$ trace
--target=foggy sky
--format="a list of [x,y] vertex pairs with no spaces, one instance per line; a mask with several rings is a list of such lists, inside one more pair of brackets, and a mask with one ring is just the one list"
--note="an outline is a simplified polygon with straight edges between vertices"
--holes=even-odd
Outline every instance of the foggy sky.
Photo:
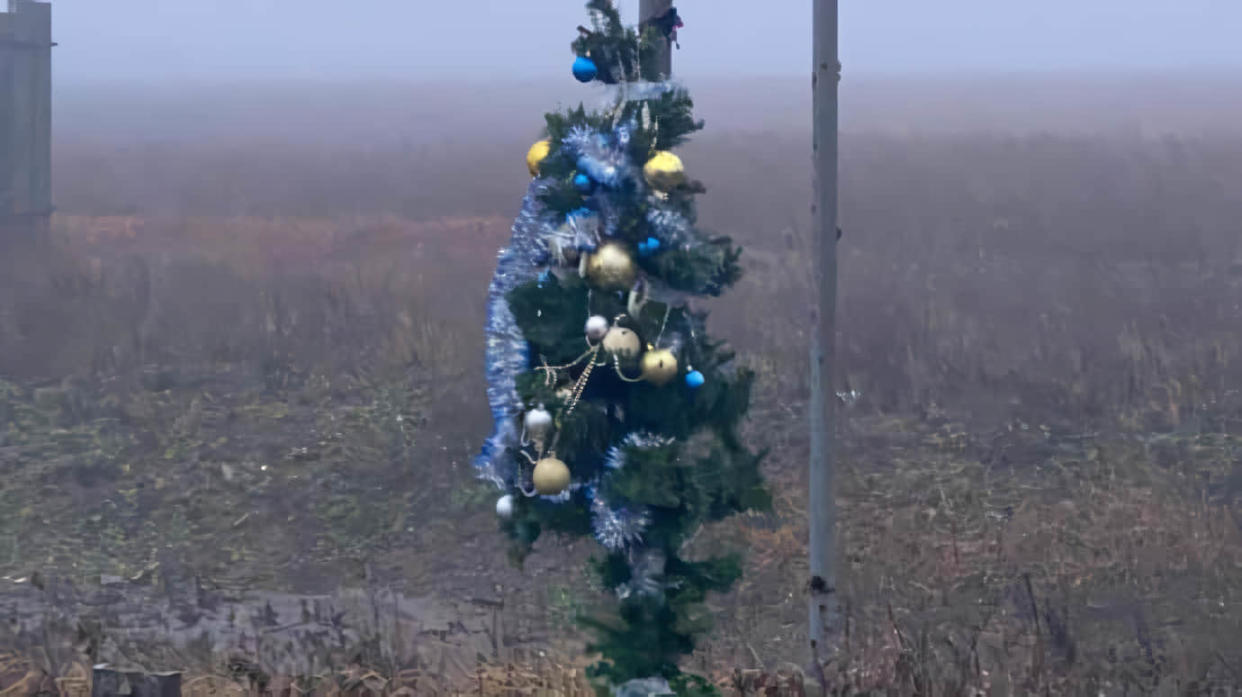
[[[236,80],[244,78],[443,78],[490,82],[567,74],[574,27],[586,18],[581,0],[90,0],[55,1],[56,75],[61,82],[201,80]],[[841,2],[842,60],[847,74],[916,74],[956,72],[1046,72],[1242,69],[1242,51],[1234,35],[1242,30],[1242,3],[1237,0],[954,0],[845,0]],[[811,0],[680,0],[677,4],[686,22],[675,64],[680,78],[809,74]],[[631,21],[639,0],[621,0],[622,11]]]

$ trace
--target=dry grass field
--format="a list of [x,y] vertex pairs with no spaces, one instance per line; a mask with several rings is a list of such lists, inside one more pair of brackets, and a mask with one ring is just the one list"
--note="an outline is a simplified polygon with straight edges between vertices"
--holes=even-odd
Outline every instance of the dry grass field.
[[[36,260],[8,258],[0,304],[0,573],[12,589],[135,587],[178,601],[190,584],[195,608],[238,588],[317,595],[342,587],[382,588],[463,605],[499,604],[488,650],[450,679],[417,652],[393,650],[379,634],[330,650],[307,675],[281,677],[256,648],[249,672],[234,654],[187,650],[148,661],[193,671],[203,693],[583,695],[571,617],[594,600],[583,570],[591,549],[544,539],[525,570],[510,569],[491,512],[493,494],[472,480],[468,460],[489,426],[481,370],[484,290],[522,192],[525,138],[498,134],[493,144],[350,148],[334,143],[175,142],[127,147],[84,141],[61,146],[53,248]],[[840,694],[1220,694],[1242,683],[1242,140],[1230,136],[858,132],[842,139],[840,563],[846,630],[841,656],[824,673]],[[748,574],[733,594],[715,599],[716,631],[689,666],[715,676],[728,694],[797,694],[802,656],[805,431],[809,192],[805,133],[730,131],[698,138],[684,155],[708,186],[700,222],[745,243],[746,280],[711,306],[713,332],[729,340],[761,375],[747,437],[773,450],[766,468],[778,497],[776,511],[702,531],[693,544],[704,549],[746,541]],[[143,662],[109,638],[124,622],[76,605],[38,630],[0,628],[0,640],[18,656],[2,673],[6,694],[71,693],[92,660]]]

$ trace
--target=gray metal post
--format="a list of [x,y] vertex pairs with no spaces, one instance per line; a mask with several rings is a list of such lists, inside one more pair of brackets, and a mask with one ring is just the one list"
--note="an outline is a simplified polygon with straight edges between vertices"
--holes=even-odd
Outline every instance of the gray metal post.
[[[640,7],[640,23],[664,15],[672,6],[672,0],[641,0]],[[662,42],[658,49],[656,62],[658,66],[659,74],[667,78],[671,75],[671,47],[670,42]]]
[[44,230],[52,210],[51,191],[51,50],[53,46],[51,31],[51,8],[49,4],[27,0],[8,0],[8,12],[0,13],[0,229],[0,237],[24,236]]
[[838,0],[814,0],[813,38],[813,145],[814,173],[813,232],[816,250],[813,257],[817,282],[817,299],[814,311],[816,328],[811,350],[810,458],[809,465],[809,571],[809,641],[812,657],[817,663],[827,659],[835,646],[839,613],[836,589],[835,491],[834,482],[836,452],[835,315],[837,297],[838,141],[838,85],[841,73],[838,55]]

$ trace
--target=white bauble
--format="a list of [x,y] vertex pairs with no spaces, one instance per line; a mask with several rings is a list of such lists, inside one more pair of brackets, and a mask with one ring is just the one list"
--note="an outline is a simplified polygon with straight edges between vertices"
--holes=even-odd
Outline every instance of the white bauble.
[[524,423],[527,434],[533,438],[541,440],[548,434],[553,425],[553,418],[551,414],[541,406],[531,410],[526,413],[524,419]]
[[604,338],[608,331],[609,327],[609,322],[605,317],[598,315],[593,315],[587,321],[585,327],[585,332],[588,339],[592,341],[598,341]]
[[507,494],[500,497],[496,503],[496,513],[499,518],[506,520],[512,518],[514,511],[514,499],[512,495]]

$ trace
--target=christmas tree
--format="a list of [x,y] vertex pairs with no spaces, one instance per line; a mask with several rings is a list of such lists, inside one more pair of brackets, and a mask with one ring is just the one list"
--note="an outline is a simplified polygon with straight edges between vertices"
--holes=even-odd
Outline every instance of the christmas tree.
[[640,31],[625,26],[609,0],[587,2],[594,29],[579,27],[572,73],[579,81],[608,84],[609,102],[603,110],[576,109],[546,115],[546,138],[530,149],[527,163],[533,178],[490,287],[487,332],[488,397],[496,425],[476,464],[481,474],[505,491],[496,508],[517,560],[523,560],[540,534],[594,535],[603,549],[593,565],[601,585],[616,597],[613,612],[582,619],[597,637],[591,649],[603,657],[592,671],[602,684],[637,692],[711,693],[705,680],[679,672],[678,664],[711,625],[704,603],[707,593],[727,591],[742,573],[736,556],[692,560],[683,557],[686,542],[705,524],[770,505],[759,467],[761,456],[741,441],[739,428],[748,406],[754,374],[735,365],[733,353],[705,333],[706,314],[691,307],[693,297],[718,296],[738,280],[740,250],[728,237],[709,235],[696,227],[695,198],[705,187],[686,176],[681,160],[670,151],[704,125],[693,118],[690,94],[654,71],[653,46],[671,38],[680,22],[674,11]]

